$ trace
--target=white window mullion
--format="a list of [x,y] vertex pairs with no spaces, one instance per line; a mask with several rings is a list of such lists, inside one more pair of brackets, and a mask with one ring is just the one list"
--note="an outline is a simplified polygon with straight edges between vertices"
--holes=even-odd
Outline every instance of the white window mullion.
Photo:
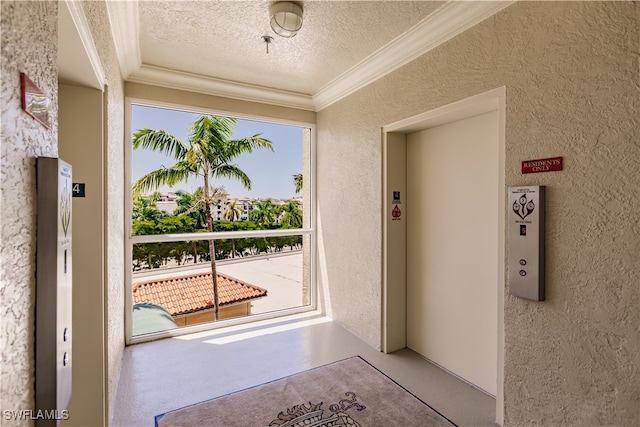
[[302,235],[308,235],[312,234],[312,229],[279,229],[275,230],[262,230],[240,231],[201,233],[160,234],[152,235],[133,235],[129,237],[132,244],[145,243],[171,242],[184,241],[191,241],[227,239],[253,238],[268,237],[280,237]]

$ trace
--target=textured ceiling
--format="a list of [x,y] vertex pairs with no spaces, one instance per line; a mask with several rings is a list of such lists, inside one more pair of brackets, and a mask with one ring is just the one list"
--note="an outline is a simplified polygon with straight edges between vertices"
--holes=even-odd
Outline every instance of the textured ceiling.
[[[304,23],[298,35],[290,39],[280,38],[269,28],[269,1],[174,1],[142,1],[138,3],[139,25],[139,49],[142,65],[182,72],[268,88],[312,95],[366,58],[437,10],[444,2],[418,1],[363,1],[357,2],[335,1],[307,1],[302,3]],[[262,35],[271,35],[274,39],[267,54]]]
[[[110,26],[122,77],[126,81],[154,85],[260,103],[319,111],[435,48],[510,5],[513,1],[371,1],[311,0],[296,3],[303,5],[304,24],[296,37],[289,39],[276,36],[269,27],[269,7],[273,1],[195,0],[111,0],[106,2]],[[107,81],[81,2],[65,0],[59,16],[60,37],[58,55],[59,77],[61,81],[102,89]],[[262,37],[266,34],[273,37],[268,54]]]

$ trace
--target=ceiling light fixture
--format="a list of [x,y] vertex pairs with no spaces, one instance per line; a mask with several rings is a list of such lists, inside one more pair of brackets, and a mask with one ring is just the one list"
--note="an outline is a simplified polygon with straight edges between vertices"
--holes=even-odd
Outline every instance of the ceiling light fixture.
[[303,11],[302,7],[295,3],[289,2],[276,2],[270,8],[270,14],[271,18],[270,23],[271,27],[276,34],[282,37],[290,38],[295,36],[302,26],[303,19],[302,17]]

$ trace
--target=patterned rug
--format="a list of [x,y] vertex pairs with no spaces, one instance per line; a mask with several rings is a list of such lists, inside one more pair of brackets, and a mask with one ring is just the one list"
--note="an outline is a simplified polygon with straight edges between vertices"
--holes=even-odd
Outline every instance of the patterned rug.
[[400,426],[405,427],[456,426],[454,424],[386,376],[360,357],[353,357],[245,390],[156,416],[156,427],[182,426],[247,427],[334,427],[343,426],[357,427]]

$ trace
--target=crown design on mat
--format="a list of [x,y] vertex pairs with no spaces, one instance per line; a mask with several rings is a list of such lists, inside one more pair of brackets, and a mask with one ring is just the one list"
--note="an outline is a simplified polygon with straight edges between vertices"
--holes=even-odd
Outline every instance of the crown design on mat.
[[329,407],[330,410],[335,413],[338,414],[347,410],[354,407],[359,411],[366,409],[366,406],[357,403],[357,398],[355,393],[350,391],[345,393],[345,396],[349,397],[349,399],[342,399],[338,404],[334,404]]
[[273,420],[269,425],[271,427],[338,427],[343,426],[362,427],[353,418],[344,411],[354,407],[359,411],[363,411],[366,407],[357,403],[356,394],[352,392],[346,392],[345,395],[351,399],[343,399],[337,404],[332,404],[329,409],[334,413],[327,418],[323,418],[324,411],[322,408],[323,402],[316,404],[309,403],[309,407],[304,404],[296,405],[287,409],[286,413],[280,412],[277,419]]
[[278,414],[278,418],[272,421],[268,426],[285,426],[289,427],[307,425],[316,425],[314,424],[309,424],[321,420],[324,411],[321,409],[323,402],[316,404],[309,403],[308,407],[304,404],[296,405],[287,409],[287,413],[281,412]]

